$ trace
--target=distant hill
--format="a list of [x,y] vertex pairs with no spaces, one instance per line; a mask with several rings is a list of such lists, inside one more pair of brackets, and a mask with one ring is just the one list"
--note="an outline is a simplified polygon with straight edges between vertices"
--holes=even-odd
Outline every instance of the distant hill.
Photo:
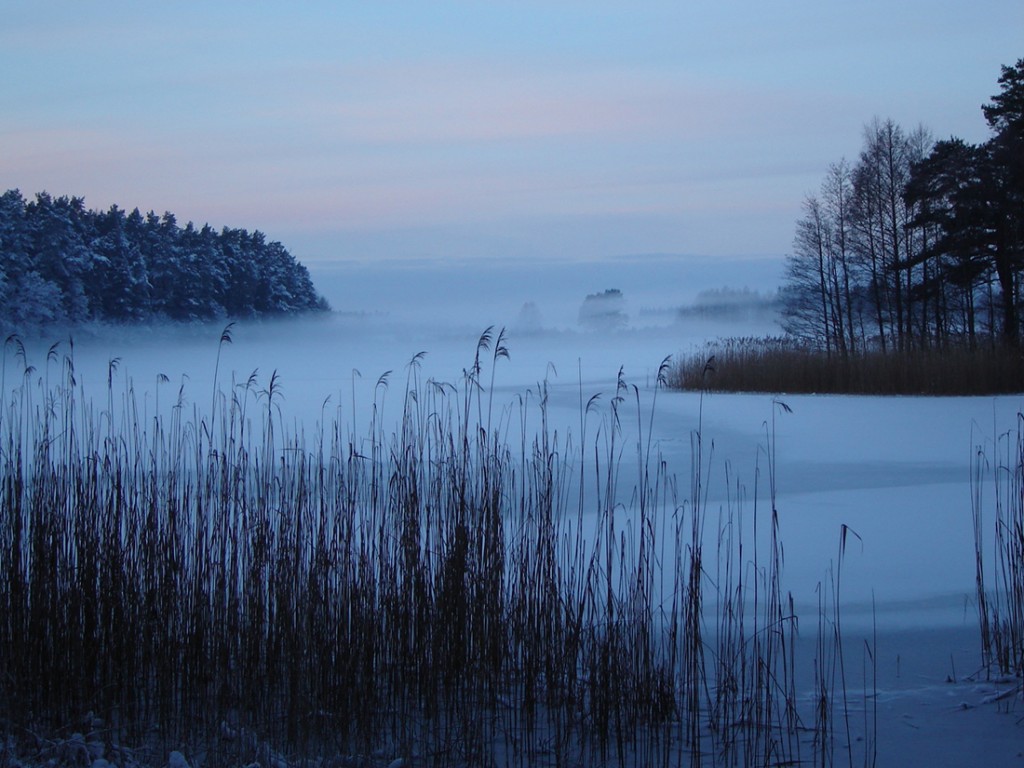
[[128,322],[165,319],[181,321],[294,314],[328,310],[327,302],[316,292],[308,272],[278,241],[268,241],[262,232],[225,228],[217,232],[208,225],[197,229],[191,222],[180,228],[173,214],[142,214],[137,208],[128,213],[114,205],[107,211],[87,210],[82,197],[52,197],[44,192],[27,202],[18,190],[9,190],[0,197],[0,323],[21,327],[93,321]]

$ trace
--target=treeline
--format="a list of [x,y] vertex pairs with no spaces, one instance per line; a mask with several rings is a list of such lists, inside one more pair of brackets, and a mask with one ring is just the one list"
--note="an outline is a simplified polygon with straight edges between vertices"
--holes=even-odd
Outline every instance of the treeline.
[[277,241],[268,241],[262,232],[242,229],[179,226],[173,214],[126,212],[114,205],[107,211],[88,210],[82,197],[54,197],[42,192],[29,202],[16,189],[0,195],[0,322],[21,326],[99,321],[129,322],[154,319],[193,320],[271,315],[326,310],[326,302],[315,290],[307,270]]
[[737,289],[724,287],[717,289],[708,289],[698,292],[692,304],[681,307],[677,310],[677,318],[682,321],[693,319],[707,320],[774,319],[778,316],[780,307],[777,293],[765,293],[747,288]]
[[1017,347],[1021,337],[1021,275],[1024,268],[1024,61],[1002,68],[999,93],[981,108],[993,135],[978,146],[956,137],[935,142],[923,127],[908,132],[892,121],[874,121],[865,128],[863,147],[855,164],[841,160],[830,167],[818,194],[807,197],[796,231],[783,289],[783,326],[789,334],[833,354],[845,355],[871,350],[941,349],[951,345],[1006,344]]

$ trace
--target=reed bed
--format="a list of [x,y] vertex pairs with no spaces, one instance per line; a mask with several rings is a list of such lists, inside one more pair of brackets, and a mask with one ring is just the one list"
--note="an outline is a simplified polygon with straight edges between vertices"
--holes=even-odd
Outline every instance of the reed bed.
[[[307,434],[285,430],[279,376],[262,385],[253,377],[214,391],[210,412],[188,404],[184,390],[161,412],[159,380],[154,414],[112,360],[102,400],[90,400],[76,378],[73,345],[52,347],[41,370],[32,367],[17,338],[5,344],[0,405],[0,736],[22,750],[45,735],[82,731],[106,745],[139,744],[135,760],[162,765],[169,749],[183,749],[195,764],[328,764],[464,766],[607,765],[611,766],[832,764],[835,665],[808,699],[813,716],[801,717],[795,667],[797,619],[782,583],[782,553],[771,440],[767,444],[770,510],[747,502],[742,484],[715,516],[708,509],[706,483],[713,459],[697,424],[689,489],[681,490],[651,440],[657,390],[648,406],[621,374],[612,400],[581,399],[579,432],[560,432],[550,425],[546,381],[506,405],[494,405],[494,372],[508,352],[503,334],[486,331],[458,384],[422,380],[419,354],[409,364],[402,394],[387,373],[378,380],[362,434],[336,418]],[[840,643],[839,622],[823,614],[819,653]],[[636,456],[636,477],[624,477],[626,451]],[[754,540],[744,541],[747,514],[754,518]]]
[[[1018,393],[1024,390],[1024,357],[1020,349],[996,345],[950,345],[924,349],[888,350],[875,349],[844,355],[784,338],[744,338],[716,341],[699,352],[682,357],[673,367],[669,377],[670,386],[680,389],[700,389],[706,387],[720,391],[802,394],[928,395],[965,395]],[[709,378],[704,374],[706,362],[712,358],[714,375]]]
[[[1024,679],[1024,414],[1018,414],[1017,429],[996,437],[990,458],[981,447],[977,450],[972,480],[972,509],[976,570],[976,589],[983,667],[987,672]],[[990,484],[992,491],[992,502],[986,502],[984,488]],[[992,513],[986,526],[986,509]],[[1018,685],[1018,692],[1024,695],[1024,687]]]

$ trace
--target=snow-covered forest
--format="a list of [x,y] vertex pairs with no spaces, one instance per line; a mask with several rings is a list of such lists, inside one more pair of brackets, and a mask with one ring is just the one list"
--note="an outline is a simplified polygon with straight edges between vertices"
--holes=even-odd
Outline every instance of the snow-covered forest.
[[308,272],[280,242],[268,241],[263,232],[225,227],[218,232],[208,225],[197,228],[191,221],[181,228],[172,213],[142,214],[137,207],[129,213],[113,205],[108,211],[87,210],[83,197],[53,197],[44,191],[28,202],[18,190],[9,190],[0,197],[0,314],[5,325],[28,326],[97,320],[122,322],[152,319],[192,320],[286,314],[327,309],[326,301],[316,293]]

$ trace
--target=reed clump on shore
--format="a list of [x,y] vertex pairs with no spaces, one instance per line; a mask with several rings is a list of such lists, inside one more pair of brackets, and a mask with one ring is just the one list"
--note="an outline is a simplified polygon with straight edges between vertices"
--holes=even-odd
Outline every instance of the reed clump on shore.
[[[556,765],[788,764],[831,756],[838,613],[819,616],[824,667],[813,721],[801,721],[795,679],[796,616],[781,581],[782,557],[772,478],[769,508],[744,512],[741,489],[712,522],[704,486],[711,459],[696,425],[689,492],[682,492],[650,441],[657,389],[647,412],[639,390],[621,377],[608,405],[581,399],[579,433],[560,433],[549,425],[546,381],[504,407],[493,403],[495,369],[508,354],[503,334],[486,331],[458,385],[420,379],[419,354],[410,362],[396,417],[385,416],[392,376],[379,377],[363,434],[335,419],[306,436],[285,430],[278,375],[262,386],[254,376],[214,392],[211,412],[187,404],[183,391],[162,413],[158,380],[154,414],[112,360],[102,401],[90,400],[76,378],[73,345],[52,347],[41,370],[31,366],[17,338],[4,345],[0,414],[0,734],[11,747],[87,723],[88,738],[155,751],[188,748],[196,762],[213,766],[257,760],[271,748],[287,762],[327,755],[372,766],[399,756],[418,766]],[[743,514],[765,517],[770,540],[761,560],[744,555]],[[623,451],[635,452],[637,475],[623,476]],[[622,435],[626,418],[637,432],[628,445]]]
[[743,338],[716,341],[698,352],[680,357],[669,373],[669,385],[678,389],[799,394],[934,395],[971,395],[1017,393],[1024,391],[1024,354],[1022,350],[1001,345],[952,345],[922,349],[889,350],[873,349],[844,355],[784,338]]

